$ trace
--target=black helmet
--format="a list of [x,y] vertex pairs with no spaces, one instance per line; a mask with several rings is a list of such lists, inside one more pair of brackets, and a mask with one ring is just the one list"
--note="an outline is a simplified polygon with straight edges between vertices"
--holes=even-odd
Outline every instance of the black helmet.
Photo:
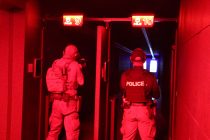
[[146,60],[146,55],[144,51],[140,48],[135,48],[137,49],[134,49],[132,53],[130,58],[132,62],[136,61],[140,61],[144,63]]

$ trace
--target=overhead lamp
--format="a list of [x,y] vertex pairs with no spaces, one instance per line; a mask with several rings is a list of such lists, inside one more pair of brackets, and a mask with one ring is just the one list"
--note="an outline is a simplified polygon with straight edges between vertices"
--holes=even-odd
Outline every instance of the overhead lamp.
[[131,18],[132,22],[132,26],[135,27],[152,27],[154,23],[154,15],[150,14],[151,15],[142,15],[134,14],[136,15],[132,15],[132,20]]
[[83,15],[63,15],[63,25],[66,26],[82,26],[83,24]]

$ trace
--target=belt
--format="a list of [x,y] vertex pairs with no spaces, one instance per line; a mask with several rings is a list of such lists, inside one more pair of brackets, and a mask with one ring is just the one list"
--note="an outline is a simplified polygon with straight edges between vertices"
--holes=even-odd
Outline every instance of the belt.
[[146,106],[147,104],[147,102],[132,102],[131,105],[136,106]]
[[54,100],[62,100],[66,102],[70,101],[71,100],[76,100],[74,101],[78,100],[78,96],[77,95],[73,96],[71,96],[65,93],[52,93],[51,95]]

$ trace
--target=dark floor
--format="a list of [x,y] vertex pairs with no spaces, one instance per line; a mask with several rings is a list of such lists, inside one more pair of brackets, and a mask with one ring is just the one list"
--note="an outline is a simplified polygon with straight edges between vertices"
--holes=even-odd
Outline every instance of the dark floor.
[[[91,100],[92,99],[85,100],[84,98],[82,105],[80,113],[80,120],[81,124],[80,133],[80,140],[93,140],[94,126],[94,112],[93,99]],[[168,140],[168,125],[169,127],[168,120],[168,113],[165,113],[165,114],[161,112],[161,108],[159,104],[157,104],[157,117],[156,115],[157,121],[157,132],[156,139],[154,140]],[[121,100],[116,99],[115,116],[115,136],[114,140],[121,140],[122,138],[120,131],[122,116]],[[63,129],[60,136],[60,140],[65,140],[65,130]],[[138,140],[140,140],[140,138],[135,139]]]
[[[82,122],[81,124],[80,139],[81,140],[93,140],[93,123],[91,122]],[[157,136],[155,140],[168,140],[168,130],[165,128],[159,128],[162,126],[158,126],[157,132]],[[60,140],[65,140],[65,132],[63,129],[60,136]],[[120,132],[117,132],[115,138],[117,140],[121,140],[122,136],[121,138]],[[140,140],[139,136],[138,138],[137,136],[136,140]]]

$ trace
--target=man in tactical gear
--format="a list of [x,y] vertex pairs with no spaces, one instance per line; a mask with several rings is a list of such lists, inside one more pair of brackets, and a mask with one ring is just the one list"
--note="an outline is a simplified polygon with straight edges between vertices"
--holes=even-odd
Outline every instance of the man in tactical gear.
[[130,59],[134,67],[124,72],[121,76],[120,86],[123,93],[123,106],[124,110],[122,123],[121,132],[123,136],[123,140],[134,140],[138,131],[141,138],[141,140],[154,140],[156,132],[155,118],[154,109],[155,111],[155,106],[153,103],[152,98],[156,98],[155,99],[159,98],[160,94],[159,87],[156,80],[155,76],[151,73],[146,70],[143,69],[143,63],[144,63],[146,59],[146,55],[142,49],[140,48],[136,48],[132,53],[130,57]]
[[79,102],[79,98],[77,95],[77,90],[78,86],[82,86],[84,83],[84,77],[81,69],[81,65],[76,61],[79,54],[76,46],[72,44],[69,44],[64,50],[62,58],[58,59],[53,62],[53,68],[55,72],[59,75],[63,75],[63,77],[65,81],[65,91],[61,93],[57,93],[55,92],[51,93],[51,97],[53,98],[52,111],[51,115],[49,120],[50,128],[48,135],[47,140],[57,140],[63,126],[64,123],[64,125],[66,133],[66,139],[69,140],[79,140],[80,126],[79,116],[78,112],[79,106],[78,107]]

